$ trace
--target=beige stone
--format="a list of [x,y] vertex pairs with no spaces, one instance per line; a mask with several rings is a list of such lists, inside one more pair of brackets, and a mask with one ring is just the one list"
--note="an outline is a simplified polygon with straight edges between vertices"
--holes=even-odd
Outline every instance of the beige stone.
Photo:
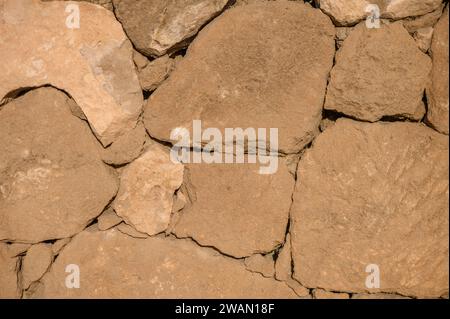
[[354,294],[351,299],[411,299],[411,298],[403,296],[396,294],[390,294],[377,293],[373,294]]
[[322,133],[302,158],[299,165],[297,182],[291,214],[292,220],[291,231],[295,278],[308,287],[319,287],[329,291],[342,291],[358,293],[366,292],[367,267],[374,264],[379,267],[381,288],[371,288],[370,293],[386,292],[419,297],[438,297],[448,291],[449,267],[448,179],[449,169],[448,137],[438,133],[422,124],[412,123],[366,123],[339,119],[334,126]]
[[434,27],[435,25],[438,21],[442,14],[445,5],[441,5],[439,8],[431,12],[421,16],[408,18],[401,20],[404,26],[407,30],[408,32],[412,34],[418,30],[423,28]]
[[431,84],[427,91],[428,107],[427,120],[434,128],[440,132],[449,135],[449,11],[447,6],[444,13],[434,29],[433,37],[431,47],[431,52],[433,63],[431,78]]
[[275,277],[277,280],[286,281],[290,280],[292,276],[292,268],[291,247],[291,243],[290,234],[287,234],[285,242],[283,246],[279,251],[275,264]]
[[423,102],[424,90],[428,83],[431,66],[431,61],[429,57],[420,51],[413,39],[404,28],[400,22],[389,25],[385,24],[379,29],[367,29],[363,22],[357,26],[344,42],[342,48],[337,52],[335,65],[331,73],[331,80],[328,87],[325,105],[325,109],[337,111],[362,120],[371,121],[376,121],[385,116],[391,116],[419,120],[425,115],[425,108]]
[[[92,3],[98,5],[100,5],[109,10],[113,11],[113,7],[112,0],[62,0],[63,1],[84,1]],[[45,2],[52,1],[58,1],[56,0],[41,0]]]
[[6,245],[8,252],[8,256],[11,257],[16,257],[25,253],[31,246],[31,244],[15,243],[10,244]]
[[423,28],[416,31],[413,36],[420,50],[425,53],[430,49],[433,32],[433,28],[431,27],[426,27],[428,28]]
[[442,0],[383,0],[386,4],[386,8],[383,13],[383,17],[394,19],[399,19],[412,16],[418,16],[426,14],[431,12],[439,8],[442,4]]
[[18,283],[17,272],[19,265],[19,259],[10,257],[8,250],[7,245],[3,243],[0,243],[0,299],[16,299],[20,298],[20,289],[17,284]]
[[218,249],[223,253],[237,257],[246,257],[254,254],[271,252],[283,243],[289,216],[294,179],[287,169],[284,158],[280,158],[277,172],[271,175],[259,175],[259,164],[204,164],[187,164],[184,184],[188,190],[191,201],[182,211],[174,232],[178,237],[192,237],[203,246],[212,246]]
[[320,0],[320,9],[325,13],[330,16],[335,23],[340,26],[347,25],[352,25],[357,23],[364,19],[368,16],[368,12],[366,12],[366,8],[371,2],[364,0]]
[[52,251],[54,255],[58,254],[71,240],[71,238],[69,237],[67,238],[60,239],[54,242],[52,246]]
[[135,227],[138,231],[153,235],[164,231],[169,225],[173,202],[173,196],[175,192],[182,184],[184,168],[182,164],[173,163],[170,158],[169,152],[157,144],[153,144],[145,152],[142,156],[125,168],[121,175],[121,182],[118,194],[113,205],[114,209],[119,216],[123,218],[125,222]]
[[122,219],[115,213],[114,209],[110,207],[101,214],[98,218],[98,226],[99,230],[107,230],[121,223]]
[[[76,236],[68,247],[64,249],[49,271],[41,281],[42,285],[35,293],[33,297],[48,298],[176,298],[294,298],[295,294],[284,284],[248,271],[240,261],[225,257],[208,248],[201,248],[189,240],[181,240],[153,237],[141,240],[126,236],[113,229],[105,232],[85,231]],[[67,289],[64,284],[67,274],[65,270],[66,265],[72,263],[80,265],[81,284],[79,289]]]
[[203,29],[190,46],[186,55],[179,63],[168,79],[150,97],[145,107],[144,123],[151,136],[163,141],[178,142],[170,138],[171,131],[176,128],[187,128],[192,133],[193,120],[201,120],[203,128],[217,128],[224,134],[224,128],[278,128],[279,150],[286,153],[296,153],[311,141],[318,132],[327,80],[332,64],[335,50],[334,29],[328,18],[318,10],[299,3],[279,1],[281,2],[263,2],[229,9]]
[[177,1],[155,0],[113,0],[116,16],[122,24],[125,30],[139,52],[149,56],[160,56],[184,46],[189,39],[195,35],[203,25],[220,13],[229,0],[191,0]]
[[139,81],[143,90],[148,91],[154,91],[162,82],[168,78],[170,73],[173,69],[175,65],[175,59],[170,58],[167,54],[150,62],[143,68],[138,72]]
[[129,225],[125,223],[122,223],[117,226],[117,230],[126,235],[133,237],[133,238],[142,239],[148,238],[149,236],[148,234],[137,231],[134,227]]
[[41,88],[29,92],[23,96],[3,106],[0,112],[0,182],[0,240],[5,239],[13,241],[34,243],[52,239],[67,238],[84,229],[89,222],[98,216],[116,193],[118,186],[117,178],[112,170],[101,161],[100,154],[102,147],[93,135],[88,125],[71,114],[68,102],[69,98],[60,91],[50,88]]
[[21,273],[22,277],[22,288],[26,290],[30,285],[33,282],[37,281],[42,277],[49,267],[52,261],[53,254],[51,244],[44,244],[40,243],[32,246],[27,252],[22,262],[22,269]]
[[[0,35],[0,58],[4,63],[0,63],[0,101],[15,95],[18,89],[51,85],[67,92],[78,104],[86,116],[92,128],[105,146],[127,131],[135,127],[137,118],[141,112],[143,100],[142,93],[132,60],[132,47],[121,26],[115,18],[113,13],[101,7],[84,2],[77,3],[80,16],[80,28],[68,28],[66,22],[71,22],[70,13],[65,13],[68,3],[60,1],[42,2],[35,0],[0,0]],[[12,43],[21,43],[27,45],[9,45]]]
[[248,271],[256,272],[261,274],[265,277],[270,278],[274,277],[275,272],[273,254],[262,255],[260,254],[256,254],[245,258],[244,262],[246,267]]
[[314,289],[313,294],[314,299],[350,299],[350,298],[349,294],[345,293],[338,293],[326,291],[322,289]]

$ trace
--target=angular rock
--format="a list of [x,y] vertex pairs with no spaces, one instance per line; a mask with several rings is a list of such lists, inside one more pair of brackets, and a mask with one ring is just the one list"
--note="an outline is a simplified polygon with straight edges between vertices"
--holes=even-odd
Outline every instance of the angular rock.
[[371,121],[376,121],[385,116],[394,116],[416,120],[420,120],[426,111],[422,100],[425,88],[428,84],[431,67],[431,61],[429,57],[419,50],[413,39],[399,22],[391,24],[383,24],[380,29],[367,29],[364,23],[359,24],[344,42],[342,48],[337,52],[335,65],[331,73],[331,80],[328,87],[324,109],[337,111],[362,120]]
[[187,53],[170,76],[152,95],[147,102],[144,114],[144,123],[151,136],[163,141],[178,142],[171,140],[170,134],[173,129],[183,127],[192,132],[192,120],[201,120],[204,128],[217,128],[223,133],[225,128],[278,128],[280,151],[287,153],[296,153],[309,143],[318,132],[326,84],[335,51],[334,29],[328,18],[319,11],[303,4],[292,2],[264,2],[229,9],[202,30],[190,46]]
[[111,207],[110,207],[98,217],[98,229],[101,230],[106,230],[111,228],[121,223],[122,219],[118,216],[117,215]]
[[15,299],[20,298],[20,290],[17,284],[18,283],[17,272],[19,265],[19,259],[10,257],[7,246],[6,244],[0,243],[0,299]]
[[345,293],[337,293],[326,291],[322,289],[314,289],[313,294],[314,299],[350,299],[350,298],[349,294]]
[[130,236],[134,238],[140,239],[144,239],[149,238],[149,235],[148,234],[137,231],[135,228],[125,223],[122,223],[117,226],[117,230],[126,235]]
[[190,201],[183,210],[173,232],[179,237],[192,237],[203,246],[213,246],[226,254],[238,257],[246,257],[254,254],[271,252],[284,242],[285,233],[289,216],[294,179],[287,169],[284,159],[280,158],[277,173],[270,175],[259,175],[259,164],[187,164],[184,185],[188,189]]
[[424,15],[433,11],[439,8],[442,4],[442,0],[384,0],[386,7],[382,15],[383,17],[391,19],[401,19],[407,17]]
[[37,281],[42,277],[49,267],[52,261],[53,257],[52,246],[49,244],[41,244],[32,245],[23,259],[22,264],[22,289],[28,289],[31,283]]
[[228,2],[228,0],[191,0],[177,1],[155,0],[113,0],[116,16],[122,24],[127,34],[137,49],[142,53],[149,56],[161,56],[169,52],[184,46],[187,41],[196,34],[203,25],[220,13]]
[[[81,108],[98,137],[105,146],[127,131],[135,127],[137,119],[142,109],[143,98],[132,60],[132,46],[112,12],[101,7],[84,2],[77,3],[80,17],[80,28],[70,28],[73,14],[64,12],[69,4],[61,1],[45,2],[34,0],[0,0],[0,33],[2,37],[0,41],[0,59],[5,62],[0,64],[0,101],[14,96],[18,89],[43,86],[49,84],[67,92]],[[26,45],[11,46],[10,43],[26,43]]]
[[[46,298],[191,298],[295,298],[294,293],[284,284],[247,271],[240,261],[227,258],[208,248],[200,248],[191,241],[155,237],[139,240],[124,235],[114,229],[103,232],[84,231],[75,237],[69,246],[62,251],[50,270],[41,281],[42,285],[38,288],[33,297]],[[64,268],[69,264],[76,264],[80,266],[80,289],[66,289],[65,284],[66,273]]]
[[433,32],[433,28],[431,27],[426,27],[428,28],[423,28],[416,31],[413,36],[420,50],[425,53],[430,49]]
[[444,13],[434,29],[433,37],[431,47],[431,53],[433,62],[433,66],[431,76],[431,84],[427,91],[428,106],[427,121],[437,130],[445,134],[449,134],[449,11],[447,6]]
[[401,20],[405,28],[408,32],[412,34],[418,30],[423,28],[434,27],[435,25],[438,21],[442,14],[445,5],[441,5],[439,8],[431,12],[421,16],[417,17],[408,18]]
[[275,274],[273,255],[271,254],[264,255],[258,254],[256,254],[249,257],[245,258],[244,262],[246,267],[248,271],[256,272],[261,274],[265,277],[270,278],[274,277],[274,272]]
[[142,156],[125,168],[121,174],[121,182],[118,194],[114,203],[113,207],[117,214],[127,223],[135,227],[138,231],[153,235],[165,231],[169,225],[173,202],[173,196],[175,192],[182,184],[184,168],[182,164],[174,163],[171,161],[169,153],[161,146],[153,143],[145,152]]
[[[411,123],[376,123],[372,124],[340,119],[317,138],[314,144],[301,159],[298,171],[298,181],[294,195],[294,202],[291,212],[292,221],[291,230],[294,267],[294,278],[308,287],[320,287],[329,291],[364,292],[386,292],[418,297],[438,297],[448,291],[449,269],[449,215],[448,179],[449,169],[448,138],[421,124]],[[377,264],[380,272],[380,288],[367,289],[367,265]]]
[[25,253],[31,246],[31,244],[15,243],[11,243],[13,244],[9,244],[6,246],[8,250],[8,256],[11,257],[16,257]]
[[71,238],[64,238],[59,240],[58,240],[53,243],[52,247],[52,251],[54,255],[58,254],[71,240]]
[[123,135],[116,139],[114,143],[107,148],[105,148],[102,154],[102,158],[105,163],[113,165],[123,165],[131,162],[137,158],[142,153],[147,136],[146,130],[142,122],[139,122],[135,128],[127,132]]
[[142,69],[138,73],[139,80],[142,88],[145,91],[154,91],[162,82],[168,78],[170,73],[173,69],[175,65],[175,59],[170,58],[167,54],[150,62]]
[[52,239],[69,237],[80,231],[93,219],[98,216],[116,193],[118,185],[114,171],[101,162],[100,153],[102,147],[95,138],[87,124],[72,115],[68,103],[69,98],[63,93],[51,88],[41,88],[27,93],[19,98],[3,106],[0,112],[0,182],[0,240],[5,239],[13,241],[34,243]]
[[357,23],[366,18],[369,15],[366,11],[367,6],[372,2],[364,0],[320,0],[320,9],[325,13],[330,16],[336,25],[340,26],[353,25]]
[[291,249],[291,245],[290,234],[287,234],[285,244],[280,250],[275,263],[275,277],[277,280],[286,281],[290,280],[292,277],[292,266]]

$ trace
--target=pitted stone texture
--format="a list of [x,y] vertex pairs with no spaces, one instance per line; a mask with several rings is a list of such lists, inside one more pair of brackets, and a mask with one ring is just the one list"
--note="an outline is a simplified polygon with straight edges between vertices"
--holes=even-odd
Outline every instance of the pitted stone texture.
[[443,15],[435,27],[431,47],[431,52],[433,63],[431,85],[427,91],[428,105],[427,121],[437,130],[442,133],[449,134],[449,11],[447,6]]
[[318,132],[327,80],[335,52],[334,27],[328,18],[319,11],[300,3],[279,1],[281,2],[266,2],[236,7],[226,11],[201,31],[189,48],[186,56],[179,62],[169,78],[154,93],[147,102],[144,114],[144,123],[151,136],[164,141],[174,142],[170,137],[171,131],[179,126],[192,131],[192,120],[202,120],[202,126],[206,128],[217,128],[223,132],[225,128],[267,128],[276,127],[279,131],[279,150],[288,153],[296,153],[311,141]]
[[27,93],[23,96],[3,106],[0,110],[0,180],[0,239],[5,239],[22,242],[36,242],[69,237],[82,230],[89,222],[100,214],[117,191],[117,179],[113,171],[101,161],[100,152],[102,148],[93,135],[87,124],[71,114],[67,96],[60,91],[50,88],[41,88]]
[[8,251],[8,245],[0,242],[0,299],[15,299],[20,298],[20,289],[17,284],[18,282],[17,273],[19,266],[19,262],[18,258],[11,257]]
[[325,105],[325,109],[334,110],[359,119],[370,121],[376,121],[385,116],[392,116],[420,120],[425,114],[423,99],[425,89],[428,84],[431,67],[431,59],[420,50],[413,39],[399,22],[387,25],[383,24],[380,29],[367,29],[364,23],[359,24],[344,42],[342,47],[336,54],[336,64],[331,72],[331,80],[328,87]]
[[[84,231],[75,237],[60,254],[50,270],[41,281],[42,285],[38,288],[33,297],[46,298],[191,298],[295,298],[294,293],[284,284],[247,271],[242,262],[225,257],[211,249],[199,247],[191,241],[152,237],[147,239],[135,239],[122,234],[113,228],[105,232]],[[65,287],[66,265],[72,263],[82,265],[81,284],[79,289],[69,289]]]
[[186,41],[196,34],[203,25],[220,13],[228,2],[228,0],[185,0],[181,1],[173,0],[113,0],[116,16],[122,24],[127,34],[139,52],[149,56],[161,56],[176,49],[184,46]]
[[42,277],[49,267],[52,261],[53,254],[52,249],[52,244],[47,244],[41,243],[32,246],[27,252],[22,262],[22,289],[28,289],[30,286],[30,284],[38,280]]
[[314,144],[301,159],[298,171],[298,178],[292,210],[292,245],[294,265],[294,277],[308,287],[320,287],[329,291],[366,292],[366,267],[371,264],[379,265],[381,284],[380,290],[370,288],[370,292],[393,292],[408,296],[439,297],[448,290],[449,245],[448,176],[449,170],[448,137],[438,133],[422,124],[410,123],[365,123],[339,119],[334,126],[329,128],[316,139]]
[[[0,58],[5,62],[0,64],[0,100],[7,99],[18,89],[29,87],[37,87],[49,84],[65,91],[75,100],[86,116],[92,128],[105,146],[127,131],[135,127],[137,119],[142,109],[143,97],[132,59],[132,46],[112,12],[101,7],[84,2],[77,2],[80,18],[80,29],[71,29],[66,26],[66,22],[71,21],[69,12],[64,12],[68,3],[59,1],[43,2],[36,0],[0,0]],[[12,43],[23,43],[27,45],[9,45]]]
[[190,201],[183,210],[173,232],[179,237],[191,237],[203,246],[213,246],[226,254],[238,257],[246,257],[254,254],[271,252],[283,243],[289,216],[294,179],[285,165],[285,160],[280,158],[278,170],[274,175],[259,175],[259,164],[187,164],[184,185],[188,190]]
[[143,155],[126,167],[121,174],[121,181],[119,191],[113,206],[117,214],[124,219],[125,222],[135,227],[138,231],[153,235],[165,231],[169,225],[172,209],[174,192],[182,185],[184,168],[182,164],[172,162],[168,151],[161,146],[155,143],[148,148]]

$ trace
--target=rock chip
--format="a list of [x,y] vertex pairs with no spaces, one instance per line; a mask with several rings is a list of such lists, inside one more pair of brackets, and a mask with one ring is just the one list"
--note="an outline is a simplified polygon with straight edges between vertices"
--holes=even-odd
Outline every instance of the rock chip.
[[413,36],[420,50],[425,53],[430,49],[433,32],[433,28],[431,27],[426,27],[428,28],[423,28],[416,31]]
[[31,243],[69,237],[82,230],[89,222],[100,214],[118,189],[117,179],[113,171],[102,162],[100,156],[101,146],[93,135],[88,125],[71,114],[68,102],[69,98],[63,93],[51,88],[41,88],[29,92],[15,100],[3,106],[0,111],[0,185],[0,239]]
[[427,121],[437,130],[442,133],[449,134],[449,11],[447,6],[444,13],[434,29],[433,37],[431,47],[431,52],[433,63],[431,78],[431,84],[427,91],[428,106]]
[[365,123],[340,119],[317,138],[314,144],[301,159],[298,171],[298,178],[291,212],[292,220],[291,230],[294,267],[294,278],[308,287],[320,287],[329,291],[366,292],[367,266],[378,265],[381,285],[379,289],[373,288],[369,292],[386,292],[418,297],[438,297],[448,291],[449,269],[449,205],[448,178],[449,169],[448,138],[421,124],[411,123]]
[[[65,1],[42,2],[35,0],[0,0],[0,35],[0,59],[5,62],[0,64],[0,101],[12,97],[22,88],[43,86],[49,84],[67,92],[81,108],[98,137],[105,146],[127,131],[135,127],[137,119],[141,112],[143,100],[142,93],[132,60],[132,46],[112,12],[101,7],[84,2],[76,3],[79,9],[80,23],[79,28],[68,28],[75,26],[73,17],[76,11]],[[26,45],[9,45],[12,43],[25,43]]]
[[10,257],[7,245],[3,243],[0,243],[0,299],[15,299],[20,298],[20,290],[17,284],[18,283],[17,272],[19,265],[19,259]]
[[170,58],[167,54],[150,62],[143,68],[138,72],[138,75],[141,86],[144,91],[154,91],[162,82],[168,78],[170,73],[173,69],[175,65],[175,59]]
[[16,257],[25,253],[31,246],[31,244],[17,243],[11,243],[6,246],[8,250],[8,255],[11,257]]
[[270,278],[274,277],[275,270],[274,267],[274,263],[273,254],[262,255],[260,254],[256,254],[249,257],[245,258],[244,262],[247,270],[254,272],[260,273],[261,274],[265,277]]
[[[42,284],[37,290],[33,297],[47,298],[194,298],[295,298],[294,293],[284,284],[247,271],[240,261],[225,257],[208,248],[200,248],[191,241],[153,237],[141,240],[126,236],[114,229],[103,232],[85,231],[75,236],[73,240],[61,253],[50,270],[41,280]],[[80,289],[66,289],[65,284],[66,273],[65,267],[69,264],[80,264]]]
[[190,46],[186,55],[179,63],[168,79],[154,92],[147,102],[144,114],[144,123],[151,136],[163,141],[178,142],[171,140],[170,134],[173,129],[183,127],[192,132],[193,120],[201,120],[204,128],[217,128],[223,133],[225,128],[278,128],[280,151],[288,153],[296,153],[309,143],[318,132],[327,80],[332,64],[335,50],[334,29],[328,18],[319,11],[300,3],[279,1],[281,2],[267,2],[235,7],[228,10],[202,30]]
[[285,243],[279,252],[275,264],[275,279],[283,281],[287,281],[292,278],[292,266],[291,249],[291,245],[290,234],[287,234]]
[[259,175],[259,165],[246,163],[242,164],[187,164],[184,184],[188,191],[190,201],[183,210],[173,232],[179,237],[192,237],[203,246],[213,246],[226,254],[238,257],[246,257],[254,254],[271,252],[283,243],[289,216],[294,179],[288,170],[284,159],[280,157],[277,173],[270,175]]
[[98,217],[98,229],[101,230],[107,230],[121,223],[122,219],[118,216],[117,215],[114,210],[110,207]]
[[173,202],[173,196],[175,192],[182,184],[184,167],[180,164],[172,162],[169,153],[161,145],[153,144],[146,150],[144,154],[124,169],[121,175],[121,181],[119,191],[113,206],[114,209],[119,216],[123,218],[126,223],[135,227],[138,231],[153,235],[164,231],[169,225]]
[[52,251],[54,255],[58,254],[71,240],[71,238],[69,237],[67,238],[60,239],[54,242],[52,246]]
[[40,243],[32,246],[27,252],[22,262],[22,289],[28,289],[31,283],[37,281],[42,277],[49,267],[52,261],[53,254],[52,249],[52,245]]
[[155,0],[113,0],[116,16],[122,24],[127,34],[137,49],[142,53],[149,56],[160,56],[184,46],[186,42],[198,32],[200,28],[222,11],[229,0],[189,0],[177,1]]
[[402,23],[384,24],[380,29],[367,29],[363,22],[357,26],[344,42],[342,47],[336,54],[336,64],[331,72],[331,80],[328,87],[325,105],[325,109],[337,111],[359,119],[370,121],[376,121],[385,116],[394,116],[418,120],[424,116],[425,108],[422,100],[425,88],[428,84],[431,67],[431,61],[429,57],[419,50],[415,42],[401,24]]
[[117,230],[126,235],[130,236],[134,238],[141,239],[145,239],[149,237],[149,235],[148,234],[137,231],[135,228],[125,223],[122,223],[117,226]]
[[434,27],[435,25],[438,21],[442,14],[445,5],[441,5],[439,8],[431,12],[421,16],[408,18],[401,20],[405,28],[408,32],[412,34],[418,30],[423,28]]
[[320,0],[320,9],[325,13],[331,17],[335,24],[339,26],[353,25],[359,22],[367,17],[370,12],[366,12],[366,9],[371,2],[364,0]]

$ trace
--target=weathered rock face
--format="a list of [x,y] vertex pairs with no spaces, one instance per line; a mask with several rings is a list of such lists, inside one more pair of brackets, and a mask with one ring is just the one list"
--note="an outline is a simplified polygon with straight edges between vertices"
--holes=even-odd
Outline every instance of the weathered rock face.
[[289,216],[294,179],[287,169],[284,159],[280,159],[278,171],[271,175],[260,175],[256,164],[186,164],[186,174],[185,185],[191,201],[183,210],[174,231],[178,237],[192,237],[203,246],[214,246],[222,252],[237,257],[244,257],[259,253],[268,253],[283,243]]
[[33,245],[27,252],[23,259],[22,268],[22,289],[28,289],[31,283],[36,281],[40,279],[44,274],[46,272],[52,261],[53,252],[52,251],[52,246],[49,244],[42,244]]
[[325,109],[338,111],[359,119],[370,121],[376,121],[385,116],[397,116],[417,120],[421,119],[425,113],[425,109],[422,99],[429,80],[429,75],[431,68],[431,61],[428,56],[421,52],[412,38],[401,24],[397,22],[389,25],[384,25],[379,29],[367,29],[364,23],[359,24],[344,42],[342,47],[336,54],[336,64],[331,72],[331,80],[328,87],[325,105]]
[[[76,236],[61,253],[49,272],[41,279],[42,284],[33,297],[58,298],[217,298],[291,298],[296,295],[284,284],[247,271],[240,261],[224,257],[209,248],[201,248],[189,241],[166,238],[152,238],[141,240],[132,238],[113,229],[105,232],[85,231]],[[66,273],[65,267],[69,264],[80,264],[80,289],[66,289],[65,284]]]
[[[103,144],[106,145],[125,132],[135,127],[137,118],[141,111],[143,100],[142,94],[132,60],[132,46],[112,13],[102,7],[83,2],[77,3],[81,19],[80,28],[71,29],[73,11],[65,12],[68,3],[59,1],[49,2],[42,2],[35,0],[0,0],[0,33],[2,37],[0,41],[0,58],[8,63],[0,63],[0,99],[7,98],[20,88],[37,87],[48,84],[63,90],[70,94],[83,111],[92,127]],[[23,43],[27,45],[9,45],[12,43]]]
[[364,123],[347,120],[339,120],[317,138],[313,146],[300,161],[298,172],[299,177],[292,210],[292,245],[294,264],[294,277],[308,287],[321,287],[330,291],[363,292],[369,290],[366,286],[366,267],[372,263],[379,266],[381,284],[380,289],[370,289],[371,292],[396,292],[406,296],[438,297],[448,291],[449,223],[448,198],[448,138],[421,124],[409,123]]
[[443,15],[435,28],[432,41],[431,50],[433,65],[431,79],[432,77],[430,88],[427,90],[428,106],[427,120],[434,128],[443,133],[449,134],[449,30],[449,11],[447,7]]
[[[112,0],[61,0],[64,1],[84,1],[99,5],[100,5],[109,10],[113,11],[113,7]],[[40,0],[45,2],[52,1],[56,1],[54,0]]]
[[185,41],[196,34],[203,25],[220,13],[229,0],[186,0],[182,1],[150,0],[113,0],[116,16],[122,24],[127,34],[138,50],[145,55],[154,56],[161,56],[169,51],[183,46]]
[[17,276],[17,271],[19,267],[19,263],[18,258],[13,258],[9,256],[7,244],[1,243],[0,244],[0,298],[5,299],[11,299],[20,297],[20,290],[17,285],[18,281]]
[[23,242],[34,242],[69,237],[80,231],[94,218],[99,215],[116,192],[118,187],[115,175],[101,160],[100,155],[101,146],[85,123],[72,115],[68,103],[68,97],[60,91],[50,88],[41,88],[30,92],[19,98],[3,106],[0,110],[0,180],[0,240],[5,239]]
[[418,16],[426,14],[431,12],[435,10],[441,6],[443,1],[441,0],[383,0],[386,4],[386,8],[383,13],[383,17],[394,19],[399,19],[411,16]]
[[413,36],[420,50],[426,53],[429,49],[431,45],[431,43],[433,32],[433,28],[431,27],[426,27],[428,28],[423,28],[416,31]]
[[371,2],[364,0],[320,0],[320,9],[332,18],[332,19],[336,24],[341,26],[348,25],[352,25],[357,23],[362,20],[368,16],[366,9]]
[[297,152],[310,142],[318,131],[327,79],[332,63],[335,50],[334,29],[328,18],[319,11],[301,3],[283,2],[268,2],[236,7],[228,10],[203,29],[191,45],[185,58],[179,62],[169,78],[159,87],[149,99],[144,111],[144,123],[150,135],[164,141],[170,141],[171,130],[178,127],[183,127],[191,131],[193,120],[202,120],[203,127],[215,127],[223,132],[225,128],[267,128],[276,127],[279,131],[279,148],[286,153]]
[[138,72],[139,79],[142,89],[146,91],[154,91],[163,81],[167,79],[170,73],[173,69],[175,65],[175,59],[170,58],[168,55],[166,55],[156,59],[148,64]]
[[413,33],[422,28],[434,27],[437,22],[442,14],[445,5],[441,5],[439,8],[431,12],[421,16],[408,18],[402,20],[403,25],[407,29],[409,33]]
[[169,152],[159,145],[153,143],[145,152],[142,156],[125,168],[121,175],[121,181],[119,192],[113,205],[116,212],[120,216],[129,224],[135,227],[138,231],[153,235],[163,231],[169,226],[173,202],[173,196],[175,192],[182,184],[184,168],[182,164],[172,163]]

